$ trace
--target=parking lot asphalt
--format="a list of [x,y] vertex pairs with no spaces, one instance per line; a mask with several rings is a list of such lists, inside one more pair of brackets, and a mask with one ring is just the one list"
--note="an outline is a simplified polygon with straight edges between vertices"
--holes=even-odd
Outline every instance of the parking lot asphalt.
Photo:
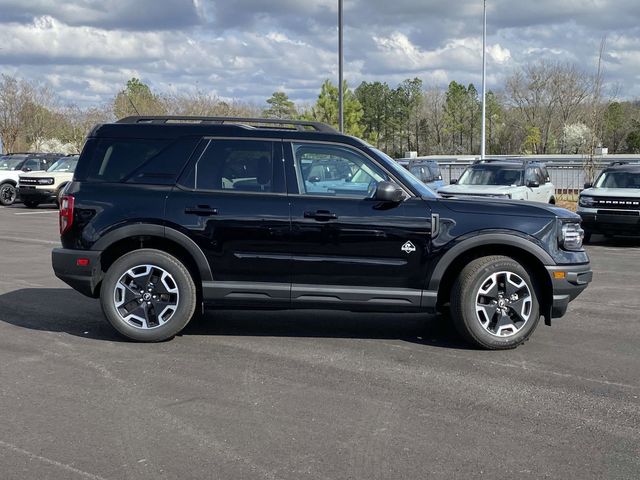
[[121,340],[103,318],[97,301],[83,297],[55,278],[50,267],[50,250],[58,244],[56,211],[50,207],[30,211],[19,205],[0,209],[0,473],[2,479],[427,479],[477,478],[640,479],[640,240],[597,240],[588,247],[596,276],[592,285],[570,308],[569,314],[549,327],[541,324],[531,340],[514,351],[492,352],[475,350],[462,343],[446,321],[437,316],[316,312],[210,312],[173,340],[158,344],[137,344]]

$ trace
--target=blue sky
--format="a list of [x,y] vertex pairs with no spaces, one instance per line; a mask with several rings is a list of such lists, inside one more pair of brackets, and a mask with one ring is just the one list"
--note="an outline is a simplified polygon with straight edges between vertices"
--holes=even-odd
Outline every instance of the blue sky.
[[[65,101],[88,105],[108,101],[134,75],[163,92],[202,90],[224,98],[245,100],[260,104],[276,90],[284,90],[296,101],[309,102],[314,99],[324,78],[336,78],[336,0],[67,0],[0,0],[0,26],[4,36],[0,48],[0,72],[46,83]],[[346,77],[352,87],[363,80],[396,83],[408,77],[420,77],[427,86],[444,86],[451,81],[480,83],[482,1],[458,0],[345,0]],[[600,41],[606,34],[605,73],[606,91],[622,98],[640,98],[640,5],[637,0],[547,0],[527,1],[489,0],[489,87],[499,91],[505,79],[515,68],[540,59],[574,62],[590,73],[595,69]]]

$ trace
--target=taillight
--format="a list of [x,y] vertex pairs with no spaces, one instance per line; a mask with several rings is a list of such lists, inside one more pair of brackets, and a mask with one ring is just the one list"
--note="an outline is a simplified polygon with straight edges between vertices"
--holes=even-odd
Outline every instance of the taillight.
[[72,226],[74,213],[74,197],[71,195],[64,195],[61,199],[60,204],[59,217],[60,235],[63,235]]

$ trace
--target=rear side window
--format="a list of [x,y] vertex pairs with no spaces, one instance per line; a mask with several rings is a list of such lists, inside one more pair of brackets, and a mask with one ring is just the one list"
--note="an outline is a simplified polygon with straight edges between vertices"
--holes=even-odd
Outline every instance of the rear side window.
[[117,182],[163,184],[172,184],[180,172],[193,151],[199,139],[190,137],[186,137],[175,140],[166,139],[105,138],[91,139],[86,145],[76,172],[76,180],[95,182]]
[[233,140],[226,140],[210,139],[207,143],[204,151],[187,176],[184,182],[186,186],[199,190],[241,192],[284,193],[284,181],[279,174],[274,176],[274,151],[276,147],[272,141]]

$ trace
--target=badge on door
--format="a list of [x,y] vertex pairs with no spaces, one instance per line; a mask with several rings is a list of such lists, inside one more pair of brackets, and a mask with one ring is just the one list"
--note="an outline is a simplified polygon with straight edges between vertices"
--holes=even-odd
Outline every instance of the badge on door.
[[408,254],[416,251],[416,248],[411,241],[407,241],[401,248],[402,251]]

